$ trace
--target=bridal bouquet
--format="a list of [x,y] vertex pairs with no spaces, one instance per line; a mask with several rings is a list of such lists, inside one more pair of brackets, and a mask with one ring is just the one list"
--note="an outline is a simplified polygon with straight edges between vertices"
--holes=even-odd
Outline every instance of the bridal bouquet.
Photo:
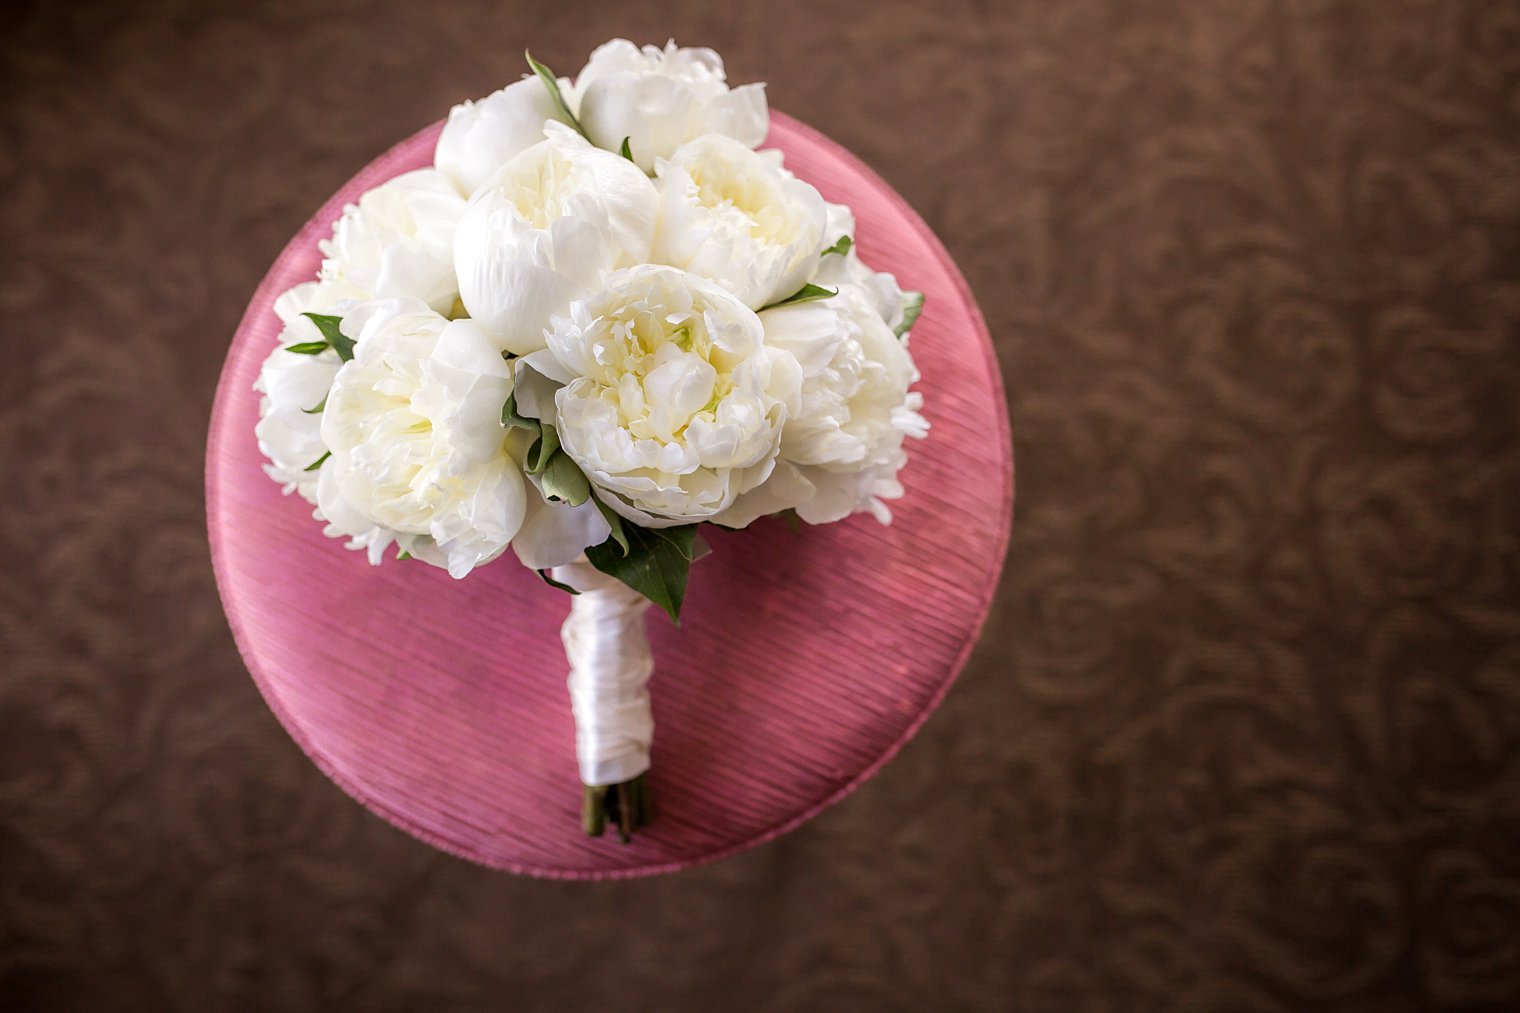
[[573,596],[563,629],[587,831],[598,835],[610,821],[625,838],[651,816],[647,782],[652,726],[647,683],[653,668],[643,617],[652,602],[678,621],[701,523],[740,529],[767,514],[818,525],[864,511],[889,524],[907,437],[927,432],[906,339],[923,301],[859,259],[852,214],[785,169],[780,151],[758,150],[770,126],[763,84],[728,88],[721,59],[709,49],[639,47],[620,39],[599,47],[573,82],[528,59],[531,74],[483,99],[452,108],[430,168],[405,173],[367,192],[336,221],[317,279],[288,290],[274,305],[285,329],[261,370],[258,440],[270,476],[311,503],[326,532],[379,564],[385,553],[445,568],[457,579],[511,551],[551,586]]

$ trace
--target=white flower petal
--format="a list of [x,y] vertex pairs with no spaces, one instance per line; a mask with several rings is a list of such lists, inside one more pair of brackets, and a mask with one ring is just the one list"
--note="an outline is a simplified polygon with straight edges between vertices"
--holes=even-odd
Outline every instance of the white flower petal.
[[[780,456],[783,465],[793,467],[814,489],[804,498],[790,504],[807,523],[827,523],[861,511],[871,512],[886,524],[891,517],[883,501],[903,494],[895,476],[907,458],[902,446],[905,436],[925,436],[929,425],[917,412],[923,397],[908,389],[919,376],[905,345],[896,338],[876,308],[870,290],[845,281],[834,298],[774,308],[760,314],[768,346],[789,351],[802,373],[800,401],[783,434]],[[771,480],[791,481],[786,467],[778,467]],[[760,500],[767,504],[783,496],[766,491]],[[790,483],[786,493],[793,497],[800,486]],[[756,507],[741,506],[739,517]]]
[[805,476],[802,470],[788,462],[778,462],[770,477],[750,491],[738,497],[728,509],[712,518],[714,523],[731,528],[744,528],[759,517],[793,509],[815,497],[815,487]]
[[578,506],[547,502],[539,495],[529,493],[526,519],[512,542],[513,549],[523,564],[533,569],[545,569],[567,564],[580,557],[586,548],[605,542],[611,533],[610,527],[595,503],[590,499]]
[[418,300],[390,300],[361,304],[343,318],[355,341],[353,358],[338,369],[321,416],[320,436],[331,456],[319,468],[318,503],[333,535],[348,535],[351,547],[367,548],[374,562],[391,540],[418,547],[431,543],[437,551],[413,551],[419,559],[444,565],[458,578],[501,554],[523,523],[527,500],[523,476],[499,422],[501,407],[512,388],[512,377],[489,335],[472,321],[447,321]]
[[654,261],[680,267],[718,282],[755,310],[785,298],[799,290],[817,270],[827,219],[826,205],[818,191],[780,167],[779,160],[769,160],[733,138],[713,134],[692,140],[656,164],[656,186],[660,194],[660,220],[653,256]]
[[476,102],[466,102],[452,108],[435,150],[435,165],[466,198],[512,157],[543,139],[546,121],[564,121],[563,117],[543,83],[531,77],[516,82]]
[[753,84],[729,91],[721,58],[712,49],[646,46],[641,49],[620,38],[598,47],[569,90],[582,125],[595,145],[616,151],[626,137],[639,168],[651,173],[659,159],[668,157],[683,143],[710,133],[732,137],[751,148],[761,143],[768,132],[768,113],[763,84]]
[[628,161],[611,152],[594,149],[576,134],[551,123],[545,139],[516,155],[475,192],[454,236],[453,262],[459,281],[460,297],[471,317],[496,335],[500,348],[522,355],[544,347],[544,332],[554,314],[564,312],[605,274],[624,263],[647,259],[652,244],[658,198],[650,181]]
[[573,378],[554,394],[561,446],[575,460],[612,509],[641,525],[660,527],[706,519],[728,508],[735,496],[766,476],[777,453],[789,405],[800,403],[801,372],[786,351],[764,348],[759,318],[731,293],[695,275],[665,266],[645,265],[609,274],[601,291],[557,317],[546,342],[560,369]]
[[332,237],[319,244],[325,256],[321,271],[323,282],[355,300],[418,298],[442,314],[451,309],[457,296],[452,261],[454,233],[466,205],[449,180],[433,169],[423,169],[403,174],[363,194],[355,205],[349,205],[335,224]]

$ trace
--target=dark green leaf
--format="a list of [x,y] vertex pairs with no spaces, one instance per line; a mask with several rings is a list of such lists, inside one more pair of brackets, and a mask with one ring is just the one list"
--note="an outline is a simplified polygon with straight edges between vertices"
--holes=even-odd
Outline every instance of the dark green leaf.
[[313,342],[305,342],[284,346],[284,350],[297,354],[314,355],[327,351],[330,346],[326,341],[315,341]]
[[925,298],[923,293],[918,291],[903,292],[903,320],[895,329],[896,335],[900,338],[912,328],[921,314],[923,309]]
[[309,472],[318,470],[327,459],[331,457],[331,451],[326,451],[322,456],[302,470]]
[[581,592],[567,584],[557,580],[552,577],[548,569],[539,569],[536,572],[547,585],[570,594],[578,596]]
[[301,314],[314,322],[321,332],[327,344],[335,350],[342,361],[349,361],[353,358],[354,340],[342,334],[340,329],[341,317],[308,312]]
[[631,162],[635,161],[631,152],[630,141],[631,137],[625,137],[622,142],[620,149],[620,155]]
[[537,436],[540,432],[540,420],[521,415],[516,408],[515,391],[504,402],[501,415],[501,423],[505,429],[522,428]]
[[624,529],[630,545],[626,555],[620,553],[612,539],[586,550],[587,559],[599,570],[619,580],[660,607],[677,623],[684,598],[690,566],[694,552],[694,540],[698,525],[690,525],[659,529],[648,529],[625,522]]
[[403,549],[396,557],[397,561],[410,560],[414,558],[411,553]]
[[821,256],[825,256],[835,254],[842,256],[847,254],[852,247],[853,243],[853,238],[847,235],[840,238],[836,243],[822,251]]
[[610,540],[616,542],[620,547],[625,557],[629,550],[629,542],[623,527],[623,518],[599,498],[595,498],[594,502],[611,529]]
[[546,498],[561,501],[576,507],[585,502],[590,495],[590,485],[584,474],[569,455],[560,450],[551,455],[540,477],[542,491]]
[[767,309],[788,305],[792,305],[829,298],[838,294],[836,290],[832,290],[809,283],[791,296],[763,308]]
[[309,414],[316,414],[324,411],[327,398],[325,395],[321,402],[315,407],[308,409],[303,409],[303,412]]
[[532,71],[544,85],[549,92],[551,98],[568,123],[579,133],[589,141],[589,137],[570,109],[561,92],[557,78],[549,68],[535,60],[525,49],[525,57]]
[[802,521],[795,508],[789,508],[774,515],[773,515],[784,523],[793,535],[800,534],[801,530]]
[[560,447],[556,428],[550,423],[541,423],[541,435],[528,449],[525,460],[526,470],[530,475],[539,475],[543,473]]

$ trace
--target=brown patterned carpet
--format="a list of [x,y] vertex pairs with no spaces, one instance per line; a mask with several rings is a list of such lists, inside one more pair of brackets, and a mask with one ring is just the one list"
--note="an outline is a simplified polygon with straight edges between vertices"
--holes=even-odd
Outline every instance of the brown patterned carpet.
[[[0,8],[0,470],[7,488],[0,538],[0,1010],[1467,1010],[1520,1009],[1520,5],[1462,0],[999,0],[609,3],[12,3]],[[585,887],[495,875],[432,851],[368,814],[320,776],[265,710],[234,649],[212,584],[201,499],[205,425],[226,341],[264,268],[322,198],[391,142],[518,75],[523,46],[566,72],[611,35],[714,45],[740,80],[767,79],[773,105],[817,126],[876,166],[940,233],[981,299],[1008,379],[1020,481],[1013,545],[993,621],[961,681],[913,745],[856,796],[779,843],[672,878]]]

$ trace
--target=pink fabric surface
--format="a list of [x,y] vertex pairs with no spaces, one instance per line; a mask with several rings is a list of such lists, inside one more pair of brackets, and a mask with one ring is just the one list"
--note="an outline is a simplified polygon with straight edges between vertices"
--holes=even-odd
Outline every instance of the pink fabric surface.
[[498,869],[549,877],[598,878],[667,872],[743,850],[785,832],[843,798],[892,756],[928,716],[959,672],[986,616],[1005,554],[1011,519],[1013,462],[1002,386],[986,328],[958,270],[928,228],[884,182],[837,145],[789,117],[773,113],[769,144],[785,151],[788,167],[857,214],[857,246],[867,262],[928,296],[911,340],[932,429],[927,441],[913,442],[893,525],[885,528],[866,515],[796,534],[766,519],[743,532],[709,532],[713,553],[693,567],[681,629],[652,614],[655,823],[630,842],[583,836],[565,662],[558,633],[569,602],[509,556],[459,582],[426,564],[388,561],[379,568],[322,534],[307,505],[264,476],[253,431],[259,402],[252,385],[280,330],[272,303],[284,289],[315,276],[318,246],[345,204],[391,176],[429,164],[440,124],[420,132],[371,163],[329,200],[283,251],[253,297],[226,359],[211,420],[206,477],[211,554],[230,627],[261,693],[297,743],[345,791],[390,822],[439,848]]

